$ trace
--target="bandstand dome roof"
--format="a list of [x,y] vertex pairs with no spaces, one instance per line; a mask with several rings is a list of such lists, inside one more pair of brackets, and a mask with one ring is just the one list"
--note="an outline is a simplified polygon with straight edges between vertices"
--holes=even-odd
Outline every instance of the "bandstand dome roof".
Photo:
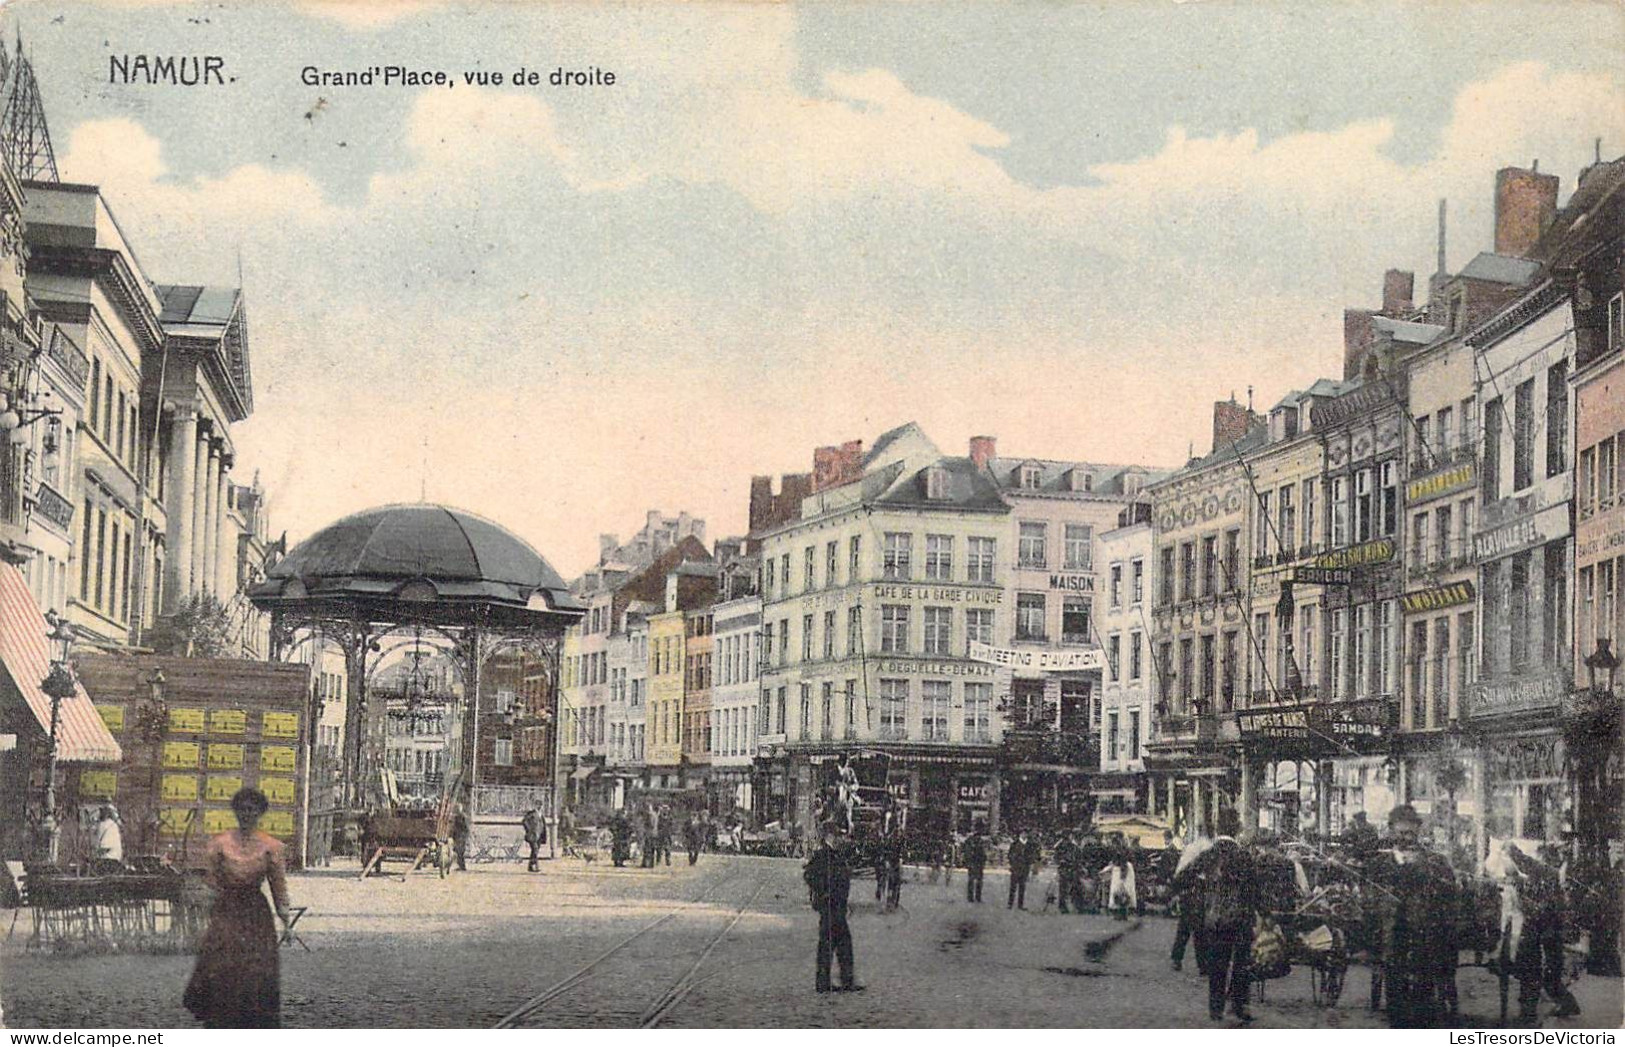
[[261,606],[351,601],[417,604],[478,604],[556,612],[579,612],[582,608],[556,570],[528,543],[497,524],[469,512],[436,504],[399,504],[369,509],[336,521],[300,543],[268,571],[267,579],[252,588],[250,596]]

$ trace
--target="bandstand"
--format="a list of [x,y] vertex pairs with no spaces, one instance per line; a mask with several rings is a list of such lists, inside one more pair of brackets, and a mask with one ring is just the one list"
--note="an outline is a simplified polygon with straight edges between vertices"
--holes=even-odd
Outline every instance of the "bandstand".
[[[428,638],[451,654],[464,686],[459,767],[446,778],[445,797],[469,800],[471,813],[478,813],[481,672],[493,655],[514,650],[538,661],[556,684],[562,635],[584,612],[556,571],[530,545],[497,524],[462,510],[431,504],[403,504],[370,509],[339,520],[299,544],[248,594],[256,607],[271,614],[273,659],[288,660],[305,644],[336,649],[343,654],[347,680],[342,776],[344,801],[353,809],[369,802],[364,758],[369,682],[383,661],[404,644],[418,645]],[[532,712],[531,718],[551,725],[556,708]],[[550,768],[556,768],[557,737],[549,730]],[[313,709],[304,734],[309,745],[320,710]],[[556,784],[550,770],[547,798]]]

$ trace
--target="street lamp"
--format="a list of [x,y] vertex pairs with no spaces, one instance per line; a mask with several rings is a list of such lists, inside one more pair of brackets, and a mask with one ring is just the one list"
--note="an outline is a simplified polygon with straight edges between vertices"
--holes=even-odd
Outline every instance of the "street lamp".
[[51,709],[44,803],[45,809],[42,824],[46,836],[48,861],[53,865],[58,861],[60,830],[56,815],[56,775],[61,701],[76,694],[77,686],[67,661],[75,635],[74,628],[53,611],[44,616],[51,629],[47,636],[52,644],[53,657],[50,670],[41,683],[41,689],[51,700]]
[[148,680],[149,692],[147,700],[136,712],[136,728],[139,735],[151,748],[152,770],[149,785],[150,809],[143,823],[143,844],[148,853],[156,855],[161,828],[161,807],[160,773],[162,762],[162,747],[167,731],[168,707],[163,695],[163,688],[166,681],[162,669],[155,669]]

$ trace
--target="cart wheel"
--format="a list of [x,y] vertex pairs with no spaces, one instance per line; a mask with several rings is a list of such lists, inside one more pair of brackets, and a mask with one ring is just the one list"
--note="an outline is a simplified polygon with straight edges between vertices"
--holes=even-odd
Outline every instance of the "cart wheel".
[[1317,969],[1318,993],[1321,1005],[1327,1007],[1335,1007],[1339,1001],[1345,980],[1346,966],[1336,965]]

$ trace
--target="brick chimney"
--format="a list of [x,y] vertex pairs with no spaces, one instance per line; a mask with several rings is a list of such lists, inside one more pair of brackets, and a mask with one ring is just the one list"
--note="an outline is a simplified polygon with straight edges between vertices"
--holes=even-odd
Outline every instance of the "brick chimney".
[[1229,447],[1232,442],[1240,440],[1247,432],[1253,422],[1255,417],[1252,411],[1232,400],[1215,402],[1213,418],[1213,448],[1215,452]]
[[773,481],[771,476],[751,476],[748,515],[748,529],[751,534],[757,533],[767,527],[773,508]]
[[601,533],[599,537],[600,549],[600,563],[605,562],[619,547],[618,537],[614,534],[608,533]]
[[1399,317],[1410,313],[1413,309],[1413,298],[1415,279],[1414,272],[1391,269],[1385,272],[1383,284],[1382,311],[1383,315],[1391,317]]
[[996,456],[996,438],[991,436],[972,436],[969,441],[968,456],[978,468],[984,468],[991,459]]
[[1374,314],[1369,309],[1344,309],[1344,335],[1345,349],[1343,377],[1346,382],[1363,374],[1363,363],[1371,348],[1374,330],[1372,321]]
[[859,478],[862,474],[862,440],[846,442],[839,446],[822,447],[815,449],[812,479],[812,490],[816,491],[838,486]]
[[1538,159],[1530,169],[1506,168],[1497,171],[1495,191],[1495,253],[1524,258],[1555,217],[1559,184],[1558,176],[1538,173]]

